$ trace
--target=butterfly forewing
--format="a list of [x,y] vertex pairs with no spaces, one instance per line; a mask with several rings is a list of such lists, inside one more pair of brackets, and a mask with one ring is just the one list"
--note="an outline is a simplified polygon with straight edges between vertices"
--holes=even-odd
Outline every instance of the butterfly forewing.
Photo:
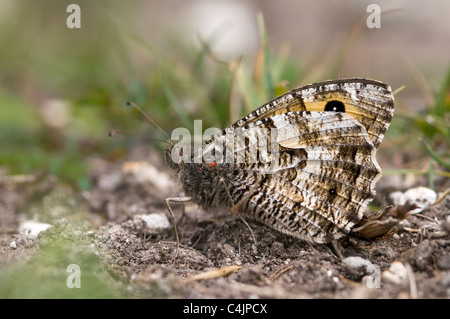
[[282,114],[292,111],[313,111],[317,112],[330,111],[344,112],[353,117],[364,126],[373,144],[378,148],[391,121],[394,109],[393,95],[389,86],[381,82],[373,80],[358,78],[349,78],[351,79],[331,80],[309,85],[290,91],[268,102],[262,106],[236,122],[231,126],[235,128],[247,125],[262,118],[268,118],[278,114]]

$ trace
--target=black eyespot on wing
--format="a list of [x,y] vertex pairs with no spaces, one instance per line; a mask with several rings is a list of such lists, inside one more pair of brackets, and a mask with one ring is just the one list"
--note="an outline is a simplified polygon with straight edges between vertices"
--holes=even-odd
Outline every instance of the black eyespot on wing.
[[326,199],[329,203],[333,203],[335,199],[338,195],[337,194],[337,190],[334,186],[328,190],[328,197],[327,195]]
[[327,103],[325,106],[325,111],[343,112],[345,112],[345,104],[340,101],[336,100],[332,100],[328,102]]

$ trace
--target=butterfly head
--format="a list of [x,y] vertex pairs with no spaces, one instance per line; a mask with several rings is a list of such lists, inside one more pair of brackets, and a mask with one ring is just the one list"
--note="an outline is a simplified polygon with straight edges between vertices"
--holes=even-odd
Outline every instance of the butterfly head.
[[174,145],[170,145],[164,149],[164,159],[167,165],[172,169],[177,172],[181,170],[189,170],[193,173],[200,174],[206,174],[215,170],[219,167],[216,161],[210,162],[206,162],[202,159],[201,161],[197,161],[192,150],[189,155],[190,156],[183,154],[184,149],[182,148],[178,151],[179,150],[173,151]]
[[219,207],[224,207],[224,203],[228,203],[228,198],[216,197],[214,191],[220,183],[220,176],[223,172],[224,168],[221,164],[216,162],[196,161],[191,152],[190,157],[188,161],[185,161],[181,158],[176,159],[172,156],[175,152],[176,156],[178,150],[174,150],[174,146],[170,146],[165,149],[164,156],[167,165],[173,170],[175,177],[181,184],[184,190],[186,196],[191,197],[192,201],[200,205],[204,208]]

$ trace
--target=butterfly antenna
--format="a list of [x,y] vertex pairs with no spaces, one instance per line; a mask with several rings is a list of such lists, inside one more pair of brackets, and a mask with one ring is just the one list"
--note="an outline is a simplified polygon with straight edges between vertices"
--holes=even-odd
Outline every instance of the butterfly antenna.
[[[126,104],[130,106],[130,105],[134,107],[142,113],[151,123],[155,126],[171,141],[171,139],[167,133],[153,120],[150,116],[137,105],[134,103],[130,101],[129,100]],[[171,144],[170,142],[169,144]]]
[[148,137],[142,135],[136,134],[130,132],[119,130],[112,130],[108,133],[109,137],[115,136],[113,135],[118,134],[128,135],[141,138],[148,140],[161,142],[169,144],[172,144],[169,142],[164,140]]

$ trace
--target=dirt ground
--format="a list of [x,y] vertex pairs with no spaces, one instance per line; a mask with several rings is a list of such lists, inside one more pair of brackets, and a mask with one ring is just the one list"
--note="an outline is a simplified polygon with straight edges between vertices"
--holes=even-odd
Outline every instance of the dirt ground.
[[[339,242],[345,259],[337,258],[330,246],[310,244],[282,234],[254,221],[248,221],[256,240],[256,245],[247,226],[229,212],[205,212],[192,205],[187,206],[183,215],[181,205],[174,205],[180,242],[179,254],[175,260],[176,248],[175,233],[164,204],[164,198],[180,196],[180,187],[172,181],[170,173],[161,161],[161,154],[147,147],[137,149],[127,160],[113,163],[97,158],[89,159],[93,188],[80,194],[60,185],[52,176],[38,176],[34,182],[2,181],[0,196],[0,269],[16,263],[25,264],[38,255],[45,244],[62,237],[74,242],[87,243],[95,252],[101,266],[109,275],[108,280],[119,290],[118,296],[145,298],[450,298],[450,196],[401,222],[398,226],[398,232],[390,238],[371,242],[348,237]],[[389,194],[396,190],[404,191],[405,177],[388,177],[381,178],[377,186],[377,198],[373,205],[389,204]],[[19,230],[24,220],[33,220],[54,225],[33,239]],[[436,179],[436,190],[443,191],[449,187],[449,181]],[[426,185],[426,180],[415,179],[415,186]]]

